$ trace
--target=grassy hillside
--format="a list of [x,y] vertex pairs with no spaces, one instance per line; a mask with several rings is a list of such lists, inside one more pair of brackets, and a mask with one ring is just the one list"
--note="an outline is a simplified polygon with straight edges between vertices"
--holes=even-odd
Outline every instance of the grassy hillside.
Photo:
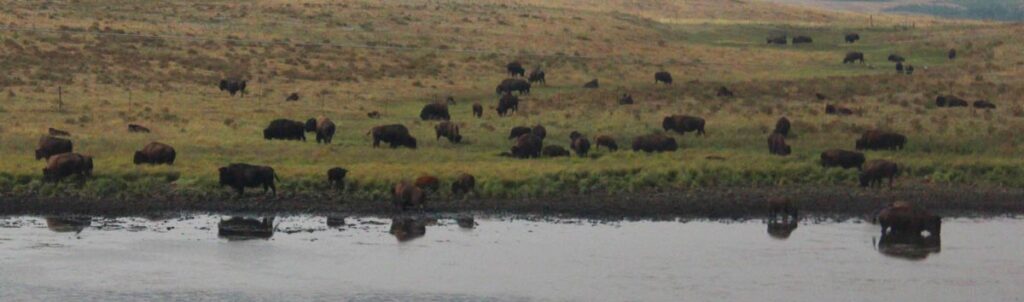
[[[920,17],[910,29],[905,19],[818,11],[746,1],[579,1],[479,1],[421,2],[220,1],[134,2],[99,0],[87,1],[16,2],[1,8],[0,57],[0,191],[16,194],[108,196],[174,193],[216,196],[216,168],[234,161],[272,165],[284,179],[284,192],[314,192],[324,188],[323,174],[330,166],[346,167],[354,184],[349,194],[380,199],[393,181],[429,173],[448,178],[462,171],[478,175],[483,196],[512,197],[551,195],[562,192],[610,192],[714,186],[763,186],[796,183],[853,184],[855,171],[822,170],[815,161],[823,148],[853,148],[853,140],[866,129],[881,128],[905,133],[911,141],[902,152],[868,152],[870,158],[892,158],[907,167],[904,183],[979,183],[1010,186],[1024,184],[1019,133],[1024,126],[1019,79],[1023,62],[1018,25],[977,23],[964,26]],[[547,144],[567,145],[570,131],[613,135],[626,147],[634,136],[657,131],[665,114],[700,115],[708,120],[708,137],[677,136],[684,148],[671,154],[598,153],[592,158],[517,160],[496,156],[512,144],[504,138],[512,126],[542,124],[549,129]],[[96,157],[96,179],[56,186],[39,182],[43,162],[32,160],[36,142],[49,126],[70,131],[77,151]],[[504,78],[504,64],[516,60],[548,71],[547,86],[536,86],[513,117],[496,117],[494,86]],[[340,128],[332,145],[262,140],[262,129],[274,118],[305,119],[320,115],[332,118]],[[467,141],[460,145],[434,140],[433,122],[418,121],[422,105],[452,95],[458,102],[451,110]],[[419,150],[372,149],[366,132],[374,125],[404,123],[421,142]],[[133,151],[154,140],[176,146],[179,156],[174,167],[137,167],[130,162]],[[765,138],[780,115],[794,120],[791,157],[768,156]],[[953,93],[969,99],[991,99],[998,110],[935,109],[932,101],[937,93]],[[218,80],[229,75],[249,79],[249,96],[233,98],[217,89]],[[764,37],[777,34],[808,35],[816,39],[812,45],[768,46]],[[914,76],[896,75],[885,58],[890,52],[906,56],[918,69]],[[858,112],[850,117],[824,116],[825,102],[845,104]],[[674,73],[675,85],[654,85],[652,73],[663,69]],[[866,52],[868,64],[841,65],[845,52]],[[484,119],[474,119],[469,113],[473,101],[486,105]],[[127,123],[143,124],[154,130],[151,134],[127,133]],[[738,94],[730,100],[714,97],[718,86],[727,86]],[[631,92],[638,104],[619,107],[616,98]],[[846,32],[859,32],[864,39],[856,44],[842,43]],[[580,85],[597,77],[603,87],[584,91]],[[959,48],[960,60],[946,60],[945,50]],[[292,91],[301,94],[300,102],[283,102]],[[384,113],[380,121],[365,117],[370,110]],[[829,95],[830,101],[817,101],[814,93]],[[708,155],[727,157],[725,161],[705,160]]]

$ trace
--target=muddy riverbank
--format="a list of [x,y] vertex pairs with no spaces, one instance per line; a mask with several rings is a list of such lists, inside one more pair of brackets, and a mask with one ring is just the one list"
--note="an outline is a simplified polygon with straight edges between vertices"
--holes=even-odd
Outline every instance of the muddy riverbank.
[[[524,214],[561,215],[582,217],[643,218],[697,217],[702,218],[741,218],[761,216],[765,213],[765,201],[770,198],[786,198],[796,203],[802,212],[822,216],[852,217],[869,215],[886,204],[898,200],[911,201],[946,216],[1024,214],[1024,190],[994,187],[919,185],[901,187],[894,189],[866,189],[850,187],[790,186],[751,188],[722,188],[639,192],[630,194],[598,194],[582,195],[570,194],[537,198],[507,199],[485,199],[469,198],[446,200],[430,200],[425,212],[447,213],[470,212],[489,214]],[[219,199],[195,199],[173,196],[133,199],[46,198],[35,196],[0,196],[0,215],[43,215],[68,213],[118,216],[187,211],[192,212],[299,213],[344,213],[364,215],[385,215],[394,213],[389,200],[369,200],[282,194],[275,197],[253,194],[241,198]]]

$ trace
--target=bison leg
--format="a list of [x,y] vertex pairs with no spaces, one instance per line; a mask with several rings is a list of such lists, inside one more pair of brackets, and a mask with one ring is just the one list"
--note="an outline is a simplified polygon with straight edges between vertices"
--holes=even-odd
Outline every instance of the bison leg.
[[380,143],[380,139],[378,137],[374,136],[373,141],[372,147],[375,148],[379,147]]

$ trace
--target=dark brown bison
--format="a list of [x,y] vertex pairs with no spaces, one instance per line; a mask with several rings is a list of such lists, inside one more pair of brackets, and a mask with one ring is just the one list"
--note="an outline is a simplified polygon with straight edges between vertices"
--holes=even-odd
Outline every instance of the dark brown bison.
[[417,140],[411,136],[408,129],[404,126],[400,124],[392,124],[373,127],[366,135],[372,135],[374,148],[379,147],[381,141],[388,143],[392,149],[402,146],[413,149],[417,149]]
[[798,210],[791,200],[782,198],[771,198],[768,202],[769,221],[774,221],[781,215],[782,220],[798,220]]
[[815,98],[820,101],[823,101],[828,99],[828,96],[825,95],[821,93],[815,93]]
[[855,145],[857,150],[901,150],[905,146],[907,139],[904,135],[876,130],[869,130],[864,133],[861,138],[857,140]]
[[897,54],[890,54],[887,58],[888,61],[892,62],[896,62],[898,63],[906,61],[904,60],[906,59],[902,56]]
[[305,133],[305,124],[301,122],[287,119],[275,119],[263,130],[264,138],[267,140],[279,139],[284,140],[299,140],[304,141],[306,140]]
[[285,100],[287,102],[291,102],[300,100],[300,97],[298,93],[296,92],[294,92],[287,96]]
[[883,180],[888,178],[890,189],[899,172],[898,164],[885,160],[872,160],[865,164],[859,178],[861,187],[877,186],[881,186]]
[[380,119],[382,115],[380,115],[382,114],[378,111],[367,112],[367,117],[371,118],[372,119]]
[[936,97],[935,103],[937,107],[967,107],[969,103],[965,100],[956,96],[950,95],[940,95]]
[[813,38],[806,36],[795,36],[792,40],[793,45],[798,44],[808,44],[813,42]]
[[399,217],[397,218],[393,218],[390,226],[389,233],[393,235],[400,242],[405,242],[425,236],[427,223],[427,219],[421,218]]
[[771,44],[786,45],[788,42],[788,37],[784,35],[780,35],[782,36],[778,36],[768,37],[766,40],[767,44]]
[[164,164],[173,165],[176,157],[176,152],[174,148],[168,145],[158,142],[152,142],[146,145],[145,145],[143,149],[135,152],[134,155],[133,161],[135,165],[146,164],[151,164],[155,165],[160,164]]
[[149,133],[151,132],[149,128],[136,124],[129,124],[128,127],[129,132],[138,133]]
[[654,134],[645,135],[634,138],[632,145],[633,151],[643,151],[648,153],[657,152],[672,152],[678,150],[678,145],[675,139],[662,133],[656,133]]
[[734,93],[731,90],[724,86],[720,86],[716,92],[716,96],[719,97],[734,97]]
[[68,132],[63,130],[52,128],[48,128],[48,134],[51,136],[61,136],[68,137],[72,135]]
[[594,79],[588,82],[583,85],[583,88],[591,89],[595,89],[599,88],[599,84],[598,79]]
[[336,130],[336,126],[330,119],[320,116],[322,117],[308,119],[305,125],[304,130],[307,132],[311,132],[315,133],[317,143],[331,144],[331,143]]
[[768,138],[768,145],[770,154],[784,156],[791,154],[791,147],[786,144],[785,140],[785,136],[777,132],[773,132]]
[[516,126],[511,129],[510,132],[508,139],[515,139],[519,137],[524,134],[528,134],[532,132],[532,130],[530,127],[520,126]]
[[511,148],[510,152],[513,157],[520,158],[536,158],[540,156],[543,148],[543,140],[537,136],[532,134],[523,134],[517,138],[514,144]]
[[563,147],[558,145],[546,145],[542,150],[542,155],[545,157],[565,157],[570,156],[570,152]]
[[496,93],[499,95],[509,93],[517,92],[521,95],[530,93],[531,85],[530,83],[524,80],[520,79],[504,79],[496,88]]
[[631,95],[629,94],[623,94],[623,96],[618,100],[618,104],[623,105],[631,105],[635,103],[635,102]]
[[430,120],[450,120],[450,116],[447,104],[441,103],[431,103],[425,105],[422,109],[420,114],[420,118],[425,121]]
[[570,146],[577,156],[581,157],[585,157],[589,152],[591,145],[590,141],[586,137],[580,136],[572,139]]
[[546,138],[546,133],[547,135],[546,129],[545,127],[539,124],[538,124],[531,128],[531,133],[536,136],[543,140],[544,139]]
[[905,74],[908,75],[912,75],[914,72],[914,66],[910,64],[907,64],[905,70]]
[[502,96],[499,101],[499,104],[496,110],[499,116],[505,116],[518,110],[519,99],[515,96],[507,93]]
[[49,136],[42,136],[38,142],[37,148],[35,151],[35,156],[36,160],[43,159],[48,159],[54,155],[73,152],[73,143],[68,139]]
[[973,107],[975,108],[982,109],[994,109],[997,107],[992,102],[985,100],[978,100],[973,103]]
[[219,84],[220,91],[228,91],[231,96],[235,96],[235,94],[240,92],[240,96],[244,97],[246,85],[246,81],[238,79],[222,79]]
[[507,72],[510,77],[523,76],[525,75],[525,69],[520,62],[516,61],[509,63],[506,66],[506,68]]
[[665,131],[674,131],[681,134],[685,134],[687,132],[696,132],[696,135],[705,135],[705,120],[702,118],[685,115],[673,115],[664,118],[662,126]]
[[846,43],[853,43],[859,40],[860,38],[859,34],[857,33],[850,33],[845,35],[845,39]]
[[481,118],[483,113],[483,106],[479,103],[477,102],[472,105],[472,109],[473,115],[474,116],[478,118]]
[[93,162],[92,157],[83,155],[76,153],[61,153],[48,158],[46,167],[43,170],[43,180],[50,182],[57,182],[71,175],[79,175],[85,177],[91,176],[93,168]]
[[949,60],[953,60],[956,59],[957,55],[957,53],[956,49],[952,48],[948,51],[948,58]]
[[546,75],[544,71],[538,68],[539,69],[534,69],[530,74],[528,78],[529,83],[536,83],[545,84],[546,86],[546,81],[545,77]]
[[616,141],[613,137],[606,135],[600,135],[594,138],[595,144],[595,150],[601,147],[606,147],[609,151],[614,152],[618,150],[618,146]]
[[827,168],[830,167],[840,167],[844,169],[853,168],[861,169],[861,167],[865,161],[865,157],[863,153],[838,149],[830,149],[821,153],[820,157],[822,166]]
[[460,143],[462,139],[459,126],[456,124],[448,121],[444,121],[435,126],[436,140],[438,140],[442,137],[446,138],[452,143]]
[[403,180],[395,185],[392,192],[393,196],[393,203],[397,210],[403,211],[409,208],[416,207],[423,208],[426,202],[427,196],[423,190],[407,180]]
[[851,52],[847,53],[843,61],[844,64],[852,63],[858,61],[863,64],[864,62],[865,64],[865,58],[863,53],[859,52]]
[[424,190],[428,193],[437,192],[440,187],[440,181],[437,177],[429,175],[424,175],[415,179],[414,184],[417,187]]
[[470,174],[464,173],[460,173],[453,182],[451,186],[451,191],[453,195],[467,194],[475,191],[476,180],[474,176]]
[[827,104],[825,108],[825,113],[829,115],[851,115],[854,113],[853,110],[843,106]]
[[660,82],[665,84],[667,85],[672,84],[673,80],[671,75],[669,72],[665,71],[659,71],[654,74],[655,82],[656,84]]
[[335,167],[327,170],[327,177],[328,183],[333,185],[334,187],[339,189],[344,190],[345,186],[345,182],[344,182],[348,172],[348,170],[340,167]]
[[941,236],[941,217],[932,214],[926,210],[916,207],[911,204],[904,202],[896,202],[880,211],[877,217],[877,221],[881,227],[882,236],[894,234],[904,234],[920,236],[923,231],[927,231],[930,236]]
[[773,132],[778,133],[787,138],[790,130],[791,124],[789,119],[785,117],[781,117],[776,123],[775,128]]
[[264,193],[271,192],[276,195],[275,180],[279,180],[273,168],[266,166],[259,166],[242,163],[232,163],[227,166],[218,168],[220,186],[228,186],[237,191],[238,196],[243,196],[245,187],[263,187]]
[[901,62],[897,62],[896,66],[895,66],[897,74],[902,74],[904,71],[904,67],[902,63]]

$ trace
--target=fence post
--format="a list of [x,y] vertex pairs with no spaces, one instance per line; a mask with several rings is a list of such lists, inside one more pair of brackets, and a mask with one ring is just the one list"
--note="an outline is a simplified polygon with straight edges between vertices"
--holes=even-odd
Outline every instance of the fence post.
[[131,112],[132,110],[132,92],[130,88],[127,89],[128,93],[128,112]]
[[62,104],[63,106],[62,97],[62,86],[58,86],[58,112],[62,112],[63,111]]

